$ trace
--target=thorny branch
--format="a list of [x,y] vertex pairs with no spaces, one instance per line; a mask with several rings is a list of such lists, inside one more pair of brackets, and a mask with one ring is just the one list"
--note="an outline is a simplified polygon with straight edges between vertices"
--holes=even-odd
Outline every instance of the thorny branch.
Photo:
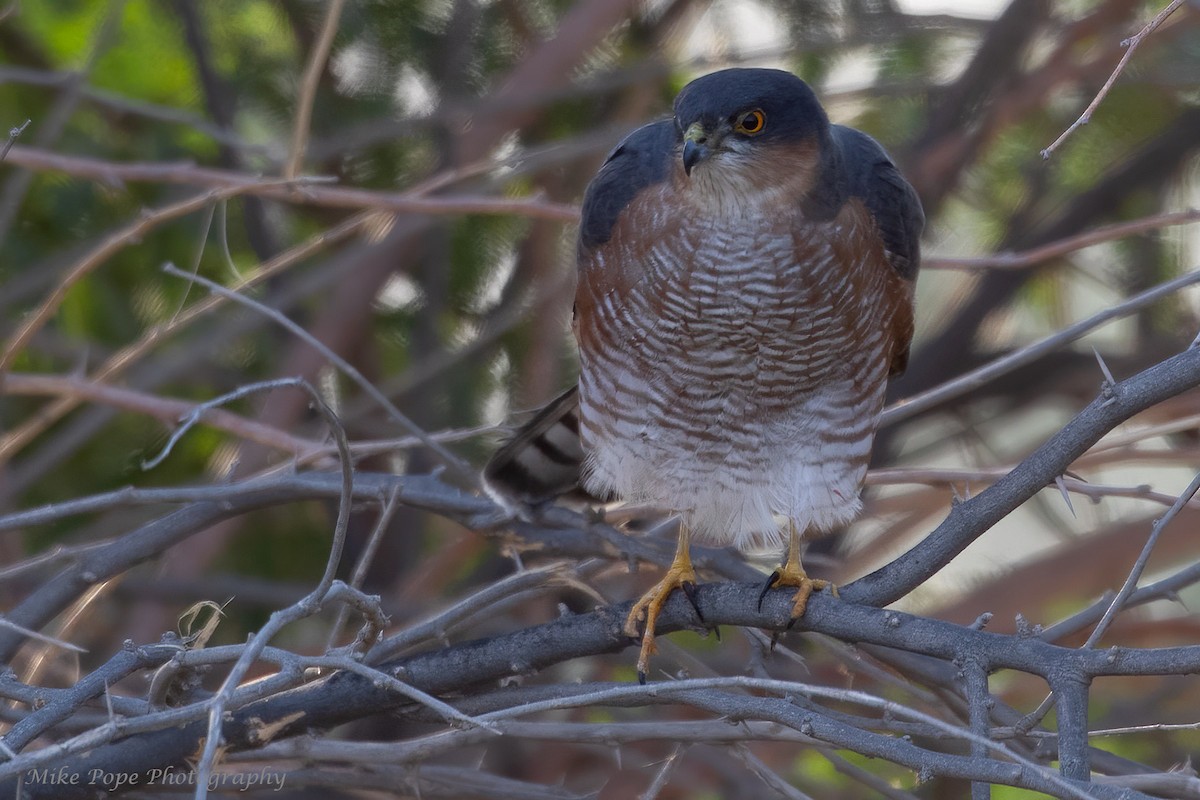
[[[384,406],[395,420],[411,394],[428,392],[466,362],[502,354],[522,318],[556,313],[542,299],[560,294],[544,263],[528,274],[544,284],[532,301],[516,290],[452,315],[444,297],[403,303],[404,281],[365,292],[361,309],[388,302],[454,331],[440,347],[405,349],[411,365],[374,385],[357,357],[342,360],[363,394],[344,407],[335,381],[305,388],[335,441],[215,406],[256,389],[250,383],[208,403],[172,399],[132,368],[153,366],[165,341],[234,301],[320,348],[302,324],[304,305],[342,276],[300,281],[297,266],[332,247],[360,248],[403,228],[403,258],[450,268],[435,225],[473,214],[572,224],[583,176],[618,133],[665,109],[653,96],[678,68],[658,59],[572,81],[597,43],[608,47],[636,4],[580,0],[548,39],[519,3],[495,9],[527,58],[500,74],[489,97],[439,97],[435,117],[349,121],[325,142],[308,144],[321,81],[332,76],[342,3],[331,3],[313,24],[285,3],[305,63],[289,128],[270,144],[255,144],[228,122],[86,86],[93,64],[110,46],[121,4],[113,3],[79,73],[6,66],[0,77],[55,89],[46,137],[22,147],[13,128],[0,159],[21,172],[7,206],[10,220],[34,173],[60,173],[106,191],[184,186],[202,190],[191,198],[156,194],[159,206],[71,255],[43,300],[11,325],[0,361],[0,393],[22,404],[52,400],[12,419],[0,442],[0,459],[19,485],[51,428],[81,406],[179,425],[167,449],[194,423],[267,447],[292,460],[217,484],[103,491],[0,514],[0,546],[77,521],[84,532],[0,569],[0,587],[12,601],[0,619],[0,696],[12,701],[0,710],[0,797],[91,796],[97,789],[35,780],[38,769],[144,777],[157,767],[198,768],[196,796],[205,796],[209,776],[257,768],[294,786],[523,798],[595,797],[601,787],[559,787],[440,764],[436,758],[505,741],[610,748],[618,770],[652,751],[643,797],[667,797],[690,768],[715,764],[783,797],[821,797],[756,747],[771,742],[817,757],[872,795],[910,800],[917,795],[837,755],[842,748],[904,766],[920,781],[949,778],[976,799],[1002,783],[1061,797],[1131,798],[1199,796],[1197,778],[1098,749],[1096,739],[1194,730],[1195,721],[1087,727],[1094,678],[1190,675],[1200,671],[1200,649],[1128,637],[1158,622],[1131,612],[1200,584],[1200,565],[1175,563],[1139,588],[1169,516],[1195,513],[1190,495],[1122,479],[1088,484],[1077,472],[1157,458],[1156,463],[1191,463],[1196,448],[1180,443],[1200,425],[1189,390],[1200,384],[1200,354],[1192,348],[1120,382],[1094,376],[1103,394],[1029,456],[1009,451],[991,467],[932,470],[911,465],[872,474],[870,484],[926,483],[907,528],[944,514],[927,538],[867,576],[841,586],[841,600],[818,594],[800,623],[790,623],[786,592],[772,592],[759,609],[760,571],[729,551],[697,547],[693,559],[707,581],[695,595],[704,622],[677,596],[660,619],[660,632],[726,630],[726,640],[702,659],[677,636],[663,641],[659,680],[646,687],[606,680],[628,667],[621,624],[632,592],[625,565],[669,563],[672,549],[661,535],[634,536],[570,505],[539,507],[520,520],[468,489],[474,475],[425,474],[428,452],[495,427],[414,433],[402,439],[351,442],[332,406],[356,435],[378,435],[358,413]],[[216,646],[177,636],[85,653],[55,624],[115,589],[128,592],[155,580],[134,568],[186,551],[212,529],[263,509],[300,504],[337,509],[330,553],[315,587],[272,585],[269,619],[247,643]],[[973,542],[1006,535],[993,526],[1023,503],[1057,504],[1056,487],[1094,500],[1172,504],[1117,590],[1045,628],[1025,622],[1011,635],[988,631],[988,608],[967,626],[880,606],[899,599],[919,611],[921,586]],[[186,274],[216,292],[100,358],[99,367],[37,371],[66,351],[53,322],[85,278],[167,224],[241,196],[263,198],[310,239],[267,258],[232,291]],[[994,25],[954,22],[959,35],[985,35],[980,52],[937,105],[954,119],[907,159],[931,214],[1008,122],[1043,103],[1053,88],[1107,72],[1110,60],[1074,61],[1079,43],[1133,8],[1126,0],[1106,0],[1068,27],[1045,64],[1018,76],[1025,46],[1060,23],[1042,0],[1020,0]],[[330,173],[416,129],[436,131],[459,162],[430,174],[417,170],[395,191],[279,179],[185,162],[129,161],[129,154],[66,155],[51,150],[80,97],[98,111],[191,128],[293,179],[307,161]],[[1126,300],[958,377],[946,367],[930,391],[888,410],[887,424],[967,407],[969,393],[1118,318],[1134,316],[1196,280],[1194,272],[1154,285],[1131,283]],[[931,268],[1023,270],[1097,245],[1197,221],[1197,210],[1165,211],[1165,203],[1134,220],[1064,227],[1043,246],[971,259],[929,258]],[[539,142],[531,127],[559,117],[552,103],[579,101],[582,86],[605,120],[567,145]],[[1001,697],[996,672],[1014,672],[1050,691],[1060,713],[1052,730]],[[666,3],[628,28],[644,50],[668,52],[667,35],[702,3]],[[892,11],[843,40],[893,43],[943,27]],[[1090,118],[1143,41],[1182,5],[1175,0],[1135,37],[1089,108],[1044,154]],[[352,511],[374,515],[346,584],[336,578]],[[344,722],[380,719],[387,710],[389,741],[337,740],[321,732]],[[922,84],[905,79],[825,97],[863,104],[891,95],[906,102]],[[415,574],[398,596],[377,597],[360,588],[381,565]],[[1053,194],[1036,176],[1020,187],[1030,203],[1003,222],[1019,230]],[[438,547],[395,546],[419,513],[432,519]],[[23,666],[52,663],[62,651],[89,663],[83,676]],[[274,634],[299,620],[318,631],[301,646],[283,646]],[[477,35],[475,3],[455,4],[449,28]],[[246,273],[235,260],[222,209],[215,235],[232,273]],[[948,486],[984,483],[990,487],[945,509]],[[754,63],[745,52],[696,58],[689,66]],[[252,326],[212,323],[216,350]],[[215,580],[198,589],[171,584],[172,598],[210,595]],[[1150,408],[1138,427],[1096,443],[1119,424]],[[1181,14],[1153,40],[1167,40],[1192,19]],[[1157,418],[1157,404],[1175,396],[1180,405]],[[478,543],[493,541],[515,569]],[[1117,208],[1123,195],[1109,193],[1100,207]],[[1142,445],[1151,436],[1169,443],[1152,452]],[[328,275],[356,262],[333,258]],[[276,769],[283,758],[312,767]],[[1121,644],[1096,650],[1101,634]],[[211,236],[205,223],[197,266]],[[520,286],[523,254],[509,286]],[[247,300],[251,286],[269,297]]]
[[17,139],[31,123],[31,120],[27,120],[19,126],[11,128],[6,142],[0,152],[0,162],[4,161],[7,157],[9,152]]
[[988,382],[1022,365],[1030,363],[1108,322],[1130,314],[1183,288],[1200,282],[1200,269],[1196,269],[1153,287],[1061,330],[1052,335],[1017,350],[943,384],[894,404],[883,412],[882,424],[886,425],[906,419],[984,385]]
[[[1057,693],[1099,676],[1172,674],[1200,670],[1200,647],[1085,650],[1059,647],[1036,638],[1016,638],[872,607],[902,586],[920,583],[923,572],[944,564],[962,544],[982,534],[1004,508],[1012,508],[1045,486],[1104,432],[1143,408],[1200,383],[1200,350],[1190,350],[1112,387],[1044,448],[1027,459],[989,491],[959,504],[925,543],[876,574],[843,587],[841,601],[818,595],[798,627],[860,644],[899,649],[955,663],[971,663],[986,672],[1009,668],[1043,677]],[[561,661],[623,649],[631,644],[620,630],[626,603],[481,641],[450,646],[378,665],[378,669],[418,691],[435,696],[542,670]],[[373,681],[355,669],[241,706],[221,726],[206,733],[200,719],[178,728],[168,737],[152,726],[156,754],[174,764],[194,750],[201,738],[236,749],[262,744],[252,726],[279,723],[271,735],[276,739],[313,727],[326,727],[405,702],[386,682]],[[1024,767],[1004,767],[988,754],[945,758],[895,740],[853,731],[810,712],[798,718],[762,697],[743,707],[742,716],[775,721],[837,747],[850,747],[937,774],[1031,787],[1061,797],[1081,796],[1075,785]],[[504,524],[489,501],[455,490],[435,478],[358,475],[352,491],[419,504],[481,529]],[[696,595],[707,626],[734,625],[780,631],[790,628],[787,591],[770,592],[761,612],[757,607],[758,583],[704,584]],[[120,726],[109,730],[102,746],[93,736],[85,740],[90,752],[69,758],[70,769],[136,769],[150,733],[120,738]],[[689,605],[678,596],[669,603],[659,625],[663,633],[698,625]],[[118,539],[106,573],[114,575],[150,553]],[[1072,729],[1070,738],[1060,726],[1059,744],[1074,754],[1072,764],[1086,763],[1086,727]],[[540,529],[541,552],[571,551],[569,530]],[[340,491],[329,475],[312,474],[291,479],[293,484],[335,495]],[[0,775],[16,776],[44,757],[39,750],[0,766]],[[257,648],[241,650],[239,664],[247,664],[281,622],[267,625]],[[239,514],[247,508],[232,493],[217,515]],[[258,484],[275,492],[272,501],[283,502],[284,477]],[[645,701],[661,702],[676,697],[657,684]],[[79,699],[62,701],[54,707],[76,709],[95,693],[82,691]],[[311,606],[304,601],[276,619],[291,620]],[[713,711],[733,701],[688,701]],[[576,535],[605,527],[578,519]],[[523,536],[538,542],[536,522],[522,525]],[[1105,797],[1117,789],[1091,787],[1094,796]],[[23,620],[28,602],[13,611],[13,619]],[[598,542],[623,541],[619,533],[611,532]],[[238,688],[236,680],[227,679],[224,697]],[[930,564],[917,555],[923,551],[937,553]],[[652,555],[642,548],[642,557],[665,561],[665,554]],[[90,571],[84,580],[101,581],[105,575]],[[957,734],[968,741],[983,729]],[[79,585],[60,578],[48,585]],[[1064,685],[1064,675],[1076,675],[1074,683]],[[162,519],[179,524],[175,514]],[[633,551],[638,540],[625,540]],[[1001,499],[989,495],[998,488]]]

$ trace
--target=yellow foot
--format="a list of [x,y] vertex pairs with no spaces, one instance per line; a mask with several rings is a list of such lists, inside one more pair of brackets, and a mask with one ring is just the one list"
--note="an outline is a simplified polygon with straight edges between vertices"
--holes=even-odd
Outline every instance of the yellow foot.
[[774,571],[767,579],[760,594],[758,605],[760,609],[767,592],[773,588],[785,586],[797,586],[797,591],[793,598],[793,605],[791,617],[793,621],[803,616],[806,610],[809,599],[813,592],[829,587],[832,595],[838,598],[838,591],[836,586],[828,581],[819,579],[810,579],[800,565],[790,563]]
[[637,666],[639,683],[645,684],[650,655],[656,652],[655,639],[655,628],[657,619],[663,606],[676,588],[682,588],[702,622],[704,618],[695,602],[696,574],[687,556],[681,559],[677,556],[663,579],[641,597],[633,607],[628,615],[624,628],[625,634],[636,639],[639,634],[639,624],[644,618],[645,624]]

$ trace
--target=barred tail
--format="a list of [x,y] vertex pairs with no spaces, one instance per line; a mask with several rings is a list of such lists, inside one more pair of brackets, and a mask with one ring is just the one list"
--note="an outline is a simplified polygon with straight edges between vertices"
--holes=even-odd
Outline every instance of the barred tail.
[[578,488],[584,455],[579,433],[578,386],[569,389],[542,409],[491,457],[483,472],[484,483],[492,494],[532,503],[549,500]]

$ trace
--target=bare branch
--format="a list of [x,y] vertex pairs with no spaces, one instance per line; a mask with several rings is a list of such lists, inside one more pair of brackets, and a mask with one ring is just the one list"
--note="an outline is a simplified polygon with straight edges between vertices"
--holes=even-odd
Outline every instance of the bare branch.
[[0,626],[20,634],[31,639],[66,650],[78,653],[88,652],[84,649],[64,640],[49,636],[33,630],[28,629],[11,622],[0,615]]
[[[166,222],[198,211],[215,202],[233,197],[251,190],[248,185],[210,191],[141,215],[138,220],[106,238],[104,242],[75,265],[34,312],[29,315],[17,331],[7,341],[0,356],[0,378],[8,371],[17,354],[27,345],[34,335],[58,309],[71,288],[115,254],[132,242],[144,237],[147,232]],[[267,183],[277,186],[290,185],[295,182],[255,182],[260,187]]]
[[0,387],[0,393],[11,395],[46,395],[91,401],[145,414],[165,422],[173,423],[189,414],[198,413],[205,423],[243,438],[300,456],[324,449],[325,443],[301,438],[230,411],[209,407],[198,409],[197,404],[97,382],[75,375],[57,375],[8,373]]
[[1126,51],[1103,86],[1078,119],[1074,122],[1050,145],[1040,152],[1045,160],[1078,128],[1089,123],[1094,112],[1107,95],[1144,39],[1156,29],[1183,4],[1184,0],[1173,0],[1170,4],[1134,36],[1122,42]]
[[970,258],[927,257],[922,259],[921,269],[940,270],[1026,269],[1092,246],[1172,226],[1191,224],[1200,220],[1200,209],[1192,209],[1153,215],[1138,219],[1104,226],[1018,253],[998,253],[994,255]]
[[[314,614],[333,596],[331,592],[349,524],[351,500],[353,496],[353,466],[345,433],[340,421],[314,388],[304,380],[290,380],[290,384],[307,392],[313,404],[325,420],[338,445],[341,465],[341,485],[337,515],[329,555],[324,572],[315,589],[306,597],[288,609],[274,613],[263,628],[250,639],[242,655],[229,672],[220,690],[210,703],[208,730],[204,748],[197,765],[197,800],[204,800],[208,789],[208,781],[220,742],[220,733],[226,705],[230,702],[243,677],[276,632],[292,622]],[[223,402],[248,393],[278,386],[282,382],[277,381],[247,387],[217,400]],[[169,451],[170,442],[164,452]]]
[[512,215],[572,223],[578,220],[578,207],[536,199],[500,198],[473,196],[425,197],[421,195],[326,185],[330,179],[317,176],[306,176],[293,180],[265,179],[242,172],[177,163],[120,164],[86,157],[62,155],[16,145],[9,155],[8,162],[34,171],[54,171],[117,185],[127,181],[186,184],[233,191],[227,197],[240,194],[271,198],[281,202],[319,207],[421,214],[467,214]]
[[302,80],[294,121],[288,160],[283,172],[285,178],[296,178],[303,163],[307,143],[315,96],[326,65],[342,12],[345,6],[345,0],[333,0],[327,5],[326,14],[317,41],[310,55]]
[[[1046,441],[1016,469],[972,499],[954,506],[946,520],[918,545],[891,564],[843,589],[842,596],[857,602],[884,604],[893,602],[920,584],[964,549],[967,544],[1069,468],[1072,463],[1118,424],[1152,405],[1200,384],[1200,350],[1187,350],[1115,386],[1095,400],[1060,431]],[[1198,272],[1185,276],[1194,279],[1200,276]]]
[[[93,373],[93,381],[104,382],[116,378],[168,337],[222,305],[225,298],[214,296],[195,304],[170,320],[153,327],[136,342],[118,351]],[[326,247],[343,240],[361,231],[371,221],[368,214],[360,214],[289,249],[261,265],[257,271],[234,288],[241,291],[258,285]],[[0,437],[0,463],[4,463],[49,427],[78,406],[80,399],[66,395],[51,404]],[[0,374],[0,391],[3,391],[4,376]]]
[[1200,282],[1200,269],[1196,269],[1144,291],[1124,301],[1111,306],[1054,334],[920,394],[903,399],[884,410],[880,425],[885,426],[910,418],[939,404],[974,390],[999,376],[1038,359],[1043,355],[1081,337],[1088,332],[1109,322],[1135,312],[1185,287]]
[[1188,503],[1200,488],[1200,474],[1197,474],[1172,506],[1154,525],[1142,550],[1121,587],[1083,647],[1095,647],[1137,587],[1138,582],[1145,569],[1146,565],[1161,534],[1184,506]]
[[478,476],[462,460],[434,439],[401,411],[352,365],[284,315],[257,302],[243,294],[229,290],[208,279],[181,271],[169,263],[163,266],[163,272],[200,284],[214,293],[255,310],[283,327],[319,352],[383,408],[398,423],[416,437],[461,477],[474,482]]
[[[891,486],[917,483],[926,485],[955,487],[960,484],[974,486],[980,484],[991,484],[1008,474],[1014,465],[987,468],[967,469],[947,469],[914,467],[879,469],[869,471],[865,483],[873,486]],[[1059,475],[1044,488],[1058,487],[1060,491],[1076,493],[1095,500],[1106,497],[1126,497],[1142,499],[1168,506],[1177,500],[1176,496],[1154,491],[1148,485],[1134,486],[1119,486],[1090,483],[1079,478]],[[1081,461],[1093,455],[1093,450],[1081,457]],[[1200,503],[1189,501],[1191,507],[1200,507]]]
[[51,702],[28,716],[10,730],[3,738],[5,746],[12,752],[18,752],[52,726],[63,720],[89,700],[106,692],[108,687],[133,672],[160,663],[167,653],[179,648],[170,644],[143,648],[128,647],[108,661],[104,666],[79,681],[70,689],[60,694]]
[[[100,24],[92,27],[85,58],[79,69],[71,73],[60,94],[53,100],[47,113],[41,119],[33,137],[39,147],[52,147],[63,134],[82,97],[82,90],[100,60],[113,44],[122,21],[125,0],[109,0]],[[27,170],[18,170],[9,176],[0,192],[0,242],[4,242],[12,229],[23,200],[32,183],[33,173]],[[0,366],[0,375],[5,370]]]

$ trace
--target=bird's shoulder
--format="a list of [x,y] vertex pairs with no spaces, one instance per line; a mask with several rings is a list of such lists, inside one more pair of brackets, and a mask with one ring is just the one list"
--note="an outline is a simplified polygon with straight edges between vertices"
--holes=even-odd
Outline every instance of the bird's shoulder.
[[642,190],[668,179],[672,155],[678,139],[678,131],[672,119],[664,119],[641,127],[629,134],[613,149],[588,187],[583,201],[580,228],[580,247],[585,250],[605,244],[611,236],[621,213]]
[[903,176],[883,147],[872,137],[856,129],[840,125],[830,125],[831,140],[838,150],[840,171],[847,195],[861,201],[873,218],[893,268],[907,281],[915,281],[920,263],[920,238],[926,221],[918,194]]

